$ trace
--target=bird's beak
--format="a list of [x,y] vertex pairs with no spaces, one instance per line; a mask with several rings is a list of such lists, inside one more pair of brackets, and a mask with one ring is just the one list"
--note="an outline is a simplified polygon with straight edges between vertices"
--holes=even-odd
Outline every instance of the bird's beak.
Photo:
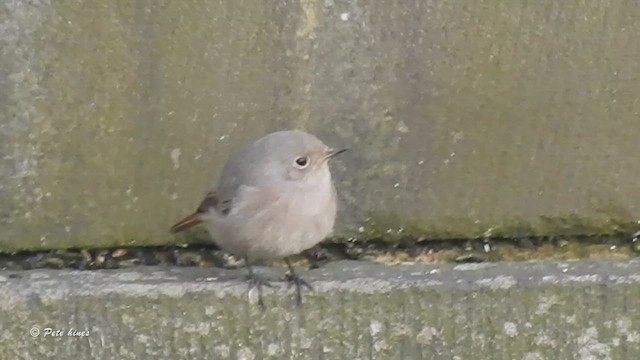
[[328,149],[324,158],[322,159],[327,160],[331,158],[348,150],[350,149],[348,148],[343,148],[339,149]]

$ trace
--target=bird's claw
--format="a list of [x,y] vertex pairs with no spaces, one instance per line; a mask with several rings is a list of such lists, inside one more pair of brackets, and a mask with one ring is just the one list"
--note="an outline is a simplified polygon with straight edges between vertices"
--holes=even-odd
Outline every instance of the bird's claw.
[[301,287],[305,287],[310,290],[314,292],[314,288],[306,281],[293,272],[290,272],[285,275],[285,279],[288,283],[288,287],[290,290],[292,283],[296,288],[296,306],[301,308],[302,302],[302,298]]
[[274,287],[270,282],[265,279],[251,273],[247,278],[248,283],[250,292],[255,287],[258,291],[258,304],[264,311],[265,305],[263,300],[262,291],[263,286],[270,288]]
[[298,274],[292,273],[288,273],[285,275],[285,279],[288,283],[289,288],[290,288],[292,284],[293,284],[299,287],[299,286],[303,286],[312,291],[315,289],[308,283],[308,282],[297,275]]

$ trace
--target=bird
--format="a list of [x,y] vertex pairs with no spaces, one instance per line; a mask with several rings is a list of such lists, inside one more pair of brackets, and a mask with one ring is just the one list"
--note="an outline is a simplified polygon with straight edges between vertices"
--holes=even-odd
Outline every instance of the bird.
[[299,130],[285,130],[270,133],[255,141],[243,146],[231,154],[222,169],[221,175],[208,191],[194,212],[175,223],[170,229],[171,234],[181,232],[203,222],[213,240],[222,250],[240,258],[244,258],[248,273],[249,289],[256,287],[258,291],[258,303],[263,309],[262,286],[271,287],[271,284],[253,271],[252,264],[262,260],[284,259],[288,269],[285,281],[296,286],[296,305],[302,305],[301,286],[313,290],[312,286],[296,274],[289,258],[314,246],[332,234],[337,212],[337,194],[328,164],[330,159],[348,150],[348,148],[331,148],[312,134]]

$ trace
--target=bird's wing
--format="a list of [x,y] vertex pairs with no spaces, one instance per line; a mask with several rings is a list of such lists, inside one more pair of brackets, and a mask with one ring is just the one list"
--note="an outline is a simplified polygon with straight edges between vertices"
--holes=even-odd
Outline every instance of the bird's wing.
[[262,155],[265,150],[260,143],[255,143],[244,147],[230,157],[224,167],[221,175],[216,185],[208,192],[200,203],[195,212],[179,221],[171,229],[172,233],[183,231],[203,221],[202,216],[213,209],[219,214],[224,216],[228,215],[233,206],[233,202],[242,187],[254,187],[264,181],[264,178],[269,174],[264,170],[265,166]]
[[231,208],[231,201],[232,197],[220,197],[216,191],[209,191],[199,205],[195,213],[205,213],[212,209],[212,208],[224,215],[228,214]]
[[202,222],[204,214],[213,209],[223,215],[227,215],[229,212],[231,207],[231,203],[230,199],[225,200],[221,200],[215,191],[209,191],[201,202],[195,212],[187,216],[179,221],[170,228],[170,233],[177,233],[188,229]]
[[268,169],[268,165],[262,159],[265,150],[259,142],[246,146],[231,156],[225,165],[216,186],[206,196],[201,205],[208,209],[212,206],[222,214],[227,215],[233,206],[233,202],[242,187],[258,187],[265,182],[266,178],[270,173],[264,169]]

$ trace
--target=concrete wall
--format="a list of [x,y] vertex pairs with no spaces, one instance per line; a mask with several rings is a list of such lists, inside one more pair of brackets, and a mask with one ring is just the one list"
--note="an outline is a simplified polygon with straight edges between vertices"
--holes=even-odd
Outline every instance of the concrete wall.
[[175,241],[165,232],[174,220],[192,209],[217,174],[230,150],[273,129],[306,128],[331,144],[352,146],[354,151],[333,163],[342,202],[339,236],[433,237],[611,232],[640,218],[640,163],[637,158],[640,105],[640,21],[640,8],[632,1],[565,2],[551,1],[371,1],[367,0],[235,1],[188,1],[125,0],[107,1],[2,1],[0,9],[0,250],[127,244],[159,244]]
[[[17,273],[20,278],[10,278],[10,273],[0,272],[0,354],[1,359],[173,359],[412,359],[607,360],[637,360],[640,355],[640,261],[618,263],[597,262],[439,266],[411,265],[392,267],[356,262],[333,263],[328,267],[302,274],[316,287],[316,292],[305,296],[302,311],[293,309],[293,294],[279,283],[266,297],[267,310],[262,313],[256,304],[247,302],[244,270],[143,268],[138,270],[82,272],[66,271],[33,271]],[[61,336],[44,335],[46,327],[59,332]],[[81,337],[68,336],[73,328]]]

